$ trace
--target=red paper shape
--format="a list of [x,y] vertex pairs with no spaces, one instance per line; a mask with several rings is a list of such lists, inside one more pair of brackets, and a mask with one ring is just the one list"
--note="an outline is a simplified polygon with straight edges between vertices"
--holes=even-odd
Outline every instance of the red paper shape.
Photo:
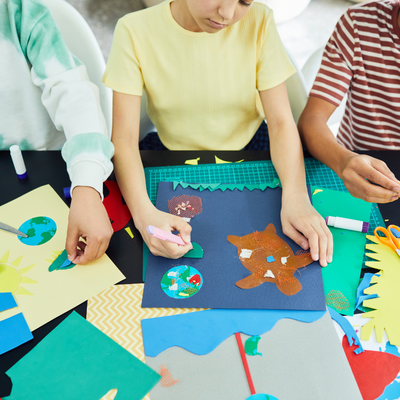
[[116,181],[112,181],[108,180],[104,182],[109,192],[108,196],[104,198],[103,203],[104,207],[105,207],[111,222],[114,232],[118,231],[124,228],[131,219],[131,215],[127,205],[123,204],[123,200],[122,195]]
[[400,369],[400,357],[386,352],[366,350],[358,355],[354,353],[356,345],[349,346],[346,336],[343,336],[342,345],[362,396],[364,400],[374,400],[380,396],[388,385],[397,377]]

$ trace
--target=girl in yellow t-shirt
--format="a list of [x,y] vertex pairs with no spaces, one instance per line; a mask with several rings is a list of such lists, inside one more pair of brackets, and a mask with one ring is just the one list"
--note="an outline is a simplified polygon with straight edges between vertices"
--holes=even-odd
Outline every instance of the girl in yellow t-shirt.
[[[153,254],[177,259],[191,249],[190,239],[191,227],[179,217],[159,211],[151,204],[146,192],[144,175],[139,150],[139,128],[141,95],[144,88],[147,95],[147,111],[157,130],[161,142],[170,150],[237,150],[245,148],[266,116],[270,139],[271,157],[281,181],[283,190],[281,218],[284,233],[305,249],[310,248],[312,257],[325,267],[331,261],[333,249],[332,237],[323,219],[311,205],[307,193],[301,143],[291,112],[284,81],[295,71],[286,54],[277,31],[271,10],[265,5],[248,0],[167,0],[157,6],[127,15],[119,20],[115,31],[113,44],[103,82],[114,90],[113,142],[115,147],[114,163],[116,177],[137,228]],[[187,244],[180,246],[154,238],[147,233],[148,224],[169,231],[178,230]]]

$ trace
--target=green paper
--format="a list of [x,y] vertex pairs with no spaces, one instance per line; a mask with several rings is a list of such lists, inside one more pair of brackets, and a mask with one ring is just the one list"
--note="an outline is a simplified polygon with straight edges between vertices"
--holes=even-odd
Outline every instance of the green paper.
[[202,247],[201,249],[200,245],[192,241],[193,249],[187,252],[183,257],[188,258],[203,258],[204,253]]
[[51,272],[56,270],[60,268],[63,263],[67,260],[68,256],[67,251],[64,249],[59,255],[52,263],[49,267],[48,270]]
[[211,192],[216,190],[220,190],[224,192],[227,190],[238,190],[243,191],[245,187],[250,191],[255,190],[255,189],[264,191],[268,188],[274,188],[281,185],[280,180],[276,178],[272,182],[268,183],[256,184],[236,184],[238,183],[233,184],[213,183],[202,183],[198,184],[181,182],[182,181],[173,181],[173,187],[174,191],[178,186],[185,188],[189,187],[193,189],[201,191],[205,190],[209,190]]
[[[334,243],[333,262],[326,267],[322,269],[322,273],[325,295],[327,304],[341,314],[348,315],[353,315],[356,302],[356,293],[363,264],[363,258],[365,250],[366,233],[358,232],[330,227],[329,228],[332,233]],[[335,191],[323,188],[311,187],[311,194],[317,189],[323,190],[312,195],[312,199],[313,205],[324,219],[329,216],[348,218],[366,222],[370,221],[371,208],[372,204],[359,199],[355,198],[348,193]]]
[[42,340],[38,345],[7,372],[13,383],[12,393],[6,400],[42,400],[46,399],[57,400],[98,400],[113,388],[118,390],[116,400],[140,400],[151,390],[161,377],[155,372],[75,312],[73,312]]

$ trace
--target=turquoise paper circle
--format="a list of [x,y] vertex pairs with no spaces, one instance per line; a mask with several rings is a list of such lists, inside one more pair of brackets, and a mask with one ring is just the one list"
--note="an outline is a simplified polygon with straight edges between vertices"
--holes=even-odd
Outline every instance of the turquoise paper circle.
[[166,294],[170,297],[178,299],[183,299],[188,298],[194,295],[199,291],[202,286],[203,282],[202,276],[198,270],[192,267],[185,265],[180,265],[172,268],[165,273],[161,281],[161,287],[165,294]]
[[24,222],[19,228],[20,231],[25,233],[29,236],[25,238],[18,236],[19,240],[23,243],[30,246],[37,246],[43,244],[47,242],[53,238],[56,232],[57,228],[55,221],[48,217],[41,216],[30,219]]
[[275,397],[275,396],[264,394],[254,394],[256,395],[252,395],[245,400],[280,400]]

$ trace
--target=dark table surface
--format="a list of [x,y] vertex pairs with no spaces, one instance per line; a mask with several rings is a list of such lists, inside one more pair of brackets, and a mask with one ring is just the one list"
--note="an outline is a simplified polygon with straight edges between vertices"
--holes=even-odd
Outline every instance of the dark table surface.
[[[71,185],[64,162],[59,151],[24,151],[23,155],[28,173],[28,178],[19,181],[16,174],[8,151],[0,151],[0,206],[42,185],[50,184],[63,200],[69,205],[69,200],[64,199],[63,188]],[[214,155],[226,161],[236,161],[240,160],[251,161],[270,159],[269,154],[262,151],[220,151],[216,152],[200,151],[141,151],[144,167],[182,165],[186,160],[200,157],[200,164],[215,163]],[[107,253],[127,278],[120,284],[142,283],[142,240],[131,219],[128,225],[134,234],[133,240],[122,230],[114,234]],[[0,356],[0,397],[5,394],[1,392],[1,378],[7,370],[34,347],[70,313],[69,311],[33,332],[34,339]],[[397,151],[375,151],[364,153],[385,161],[394,174],[400,178],[400,157]],[[400,225],[400,201],[379,206],[383,219],[388,220],[387,224],[395,224]],[[74,309],[86,318],[86,302]],[[112,175],[110,179],[114,179]]]

